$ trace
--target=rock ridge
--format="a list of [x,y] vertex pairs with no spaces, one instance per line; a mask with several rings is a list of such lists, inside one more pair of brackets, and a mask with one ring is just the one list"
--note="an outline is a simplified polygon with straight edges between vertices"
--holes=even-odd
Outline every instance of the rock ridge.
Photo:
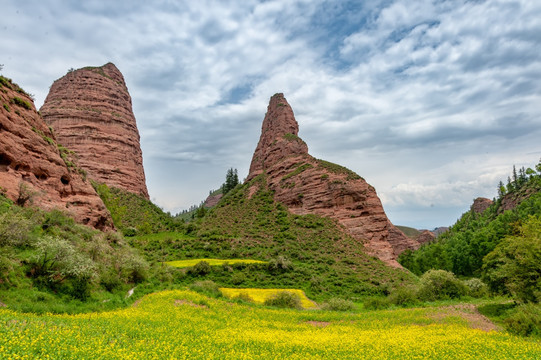
[[40,111],[48,124],[54,129],[58,142],[74,151],[78,156],[80,166],[88,172],[88,176],[95,181],[132,192],[149,199],[148,191],[146,186],[140,142],[140,138],[132,108],[132,102],[122,74],[114,64],[108,63],[100,67],[88,67],[70,71],[64,76],[54,82]]
[[3,105],[0,109],[0,191],[7,197],[22,206],[32,204],[47,210],[56,208],[69,213],[78,222],[103,230],[113,229],[111,216],[99,196],[86,178],[85,172],[76,167],[72,153],[64,147],[58,145],[54,134],[36,110],[32,98],[7,78],[0,77],[0,101]]
[[305,142],[298,137],[298,124],[290,107],[283,94],[279,93],[272,96],[263,122],[261,136],[253,156],[247,181],[263,173],[267,176],[267,184],[274,192],[275,199],[287,206],[290,211],[298,215],[316,214],[337,220],[354,238],[363,243],[368,252],[393,267],[401,267],[396,260],[399,254],[406,249],[417,249],[420,243],[408,237],[391,223],[387,217],[375,189],[361,177],[345,167],[315,158],[308,154],[308,148]]

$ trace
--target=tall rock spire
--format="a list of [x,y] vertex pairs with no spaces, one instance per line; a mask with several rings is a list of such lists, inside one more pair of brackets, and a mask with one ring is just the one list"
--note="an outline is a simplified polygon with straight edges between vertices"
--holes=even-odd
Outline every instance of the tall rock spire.
[[132,108],[132,102],[122,75],[114,64],[109,63],[99,67],[88,67],[70,72],[53,83],[44,104],[40,110],[45,120],[54,130],[59,143],[76,153],[79,159],[79,165],[88,172],[88,176],[95,181],[136,193],[149,198],[145,180],[139,134]]
[[268,186],[273,190],[275,199],[287,206],[290,211],[298,215],[316,214],[337,220],[354,238],[363,243],[368,252],[394,267],[401,267],[396,260],[399,254],[406,249],[413,249],[419,246],[418,242],[407,237],[389,221],[374,188],[353,171],[339,165],[316,159],[309,155],[306,143],[298,137],[298,125],[291,108],[282,94],[275,94],[271,99],[263,123],[261,136],[253,156],[247,181],[265,172]]
[[288,156],[297,155],[308,154],[308,146],[298,136],[299,127],[292,110],[290,106],[282,93],[278,93],[271,97],[265,117],[263,121],[261,136],[253,156],[248,177],[250,179],[260,174],[267,169],[273,166],[277,162]]

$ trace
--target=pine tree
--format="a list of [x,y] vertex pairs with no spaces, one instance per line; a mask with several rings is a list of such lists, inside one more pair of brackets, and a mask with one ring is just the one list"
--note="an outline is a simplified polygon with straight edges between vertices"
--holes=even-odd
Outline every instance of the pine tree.
[[224,195],[226,194],[234,188],[239,184],[237,169],[230,168],[227,172],[226,177],[225,183],[222,186],[222,191]]
[[506,191],[506,189],[502,181],[500,180],[498,187],[498,193],[500,198],[501,198],[505,195]]

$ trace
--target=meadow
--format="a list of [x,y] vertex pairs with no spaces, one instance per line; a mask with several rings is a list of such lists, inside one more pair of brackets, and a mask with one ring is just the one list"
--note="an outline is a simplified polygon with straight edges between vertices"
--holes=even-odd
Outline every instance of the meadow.
[[541,345],[538,340],[518,337],[505,332],[474,329],[469,321],[458,312],[438,307],[347,313],[313,310],[276,309],[212,298],[187,290],[172,290],[147,295],[131,307],[110,312],[63,315],[20,313],[5,309],[0,310],[0,358],[6,359],[287,359],[541,359]]
[[207,263],[212,266],[218,266],[238,264],[253,264],[258,263],[263,264],[268,262],[264,261],[248,259],[219,259],[204,258],[200,259],[188,259],[184,260],[168,261],[164,263],[173,267],[182,268],[186,268],[194,266],[202,261],[208,262]]
[[245,295],[255,303],[258,304],[264,304],[265,300],[279,292],[289,292],[294,294],[298,296],[300,300],[301,304],[304,309],[308,309],[318,307],[315,303],[309,299],[303,291],[299,289],[270,289],[248,288],[220,288],[220,290],[224,296],[230,299],[233,299],[240,296]]

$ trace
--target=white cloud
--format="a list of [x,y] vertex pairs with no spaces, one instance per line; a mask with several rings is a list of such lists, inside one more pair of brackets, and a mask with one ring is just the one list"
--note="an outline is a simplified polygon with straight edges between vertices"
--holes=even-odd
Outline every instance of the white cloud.
[[[541,76],[541,4],[530,1],[351,1],[256,1],[150,2],[110,3],[102,1],[68,2],[34,0],[3,5],[4,22],[0,27],[1,63],[6,64],[3,72],[36,96],[38,105],[43,102],[50,84],[71,68],[114,62],[123,73],[132,97],[141,137],[149,190],[155,201],[173,212],[199,202],[211,189],[219,186],[228,167],[237,167],[245,176],[257,141],[269,97],[276,92],[284,92],[300,123],[300,133],[315,156],[347,165],[375,186],[394,222],[416,222],[407,216],[433,203],[431,224],[448,226],[461,206],[467,207],[476,193],[490,197],[497,181],[515,163],[536,162],[541,155],[538,140],[541,130],[541,84],[537,81]],[[450,216],[446,204],[455,206]],[[467,163],[468,172],[460,167]]]

